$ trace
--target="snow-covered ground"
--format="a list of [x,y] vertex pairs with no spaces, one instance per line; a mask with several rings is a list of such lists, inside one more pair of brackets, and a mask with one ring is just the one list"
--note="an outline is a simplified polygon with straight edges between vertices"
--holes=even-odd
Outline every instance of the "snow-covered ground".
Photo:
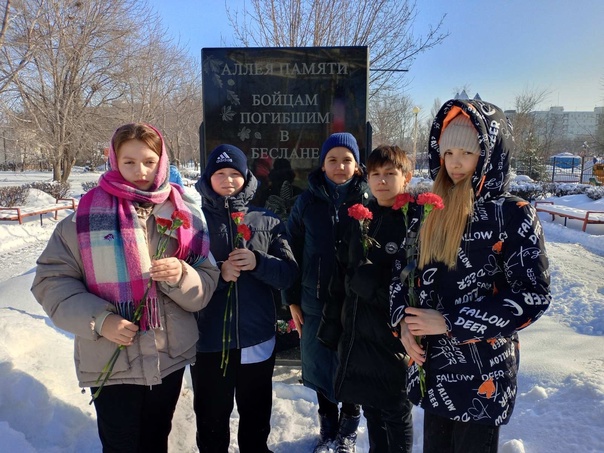
[[[521,333],[522,359],[516,408],[509,424],[501,428],[500,453],[537,453],[604,452],[604,236],[604,225],[589,225],[585,234],[578,222],[569,221],[568,227],[550,221],[548,216],[542,216],[552,274],[553,305],[541,320]],[[94,409],[88,405],[90,397],[78,388],[74,370],[72,336],[54,327],[29,291],[35,270],[35,261],[57,223],[49,215],[41,227],[38,217],[28,218],[23,225],[13,222],[0,222],[0,384],[0,452],[100,452]],[[278,366],[274,378],[274,401],[270,442],[273,452],[294,453],[311,452],[317,430],[317,406],[313,392],[299,384],[299,370]],[[185,383],[177,409],[170,438],[170,450],[174,452],[196,452],[191,385]],[[50,174],[0,172],[0,186],[50,180]],[[593,201],[581,194],[554,199],[556,203],[604,211],[604,199]],[[416,408],[414,412],[415,440],[414,453],[421,452],[423,412]],[[97,174],[76,172],[71,176],[73,194],[81,194],[81,182],[99,179]],[[45,204],[53,199],[32,189],[28,204]],[[368,448],[365,421],[360,426],[358,452],[366,452]],[[238,416],[234,413],[232,419],[232,433],[237,429]],[[237,451],[234,435],[231,452]],[[190,194],[197,197],[193,188],[186,188]]]

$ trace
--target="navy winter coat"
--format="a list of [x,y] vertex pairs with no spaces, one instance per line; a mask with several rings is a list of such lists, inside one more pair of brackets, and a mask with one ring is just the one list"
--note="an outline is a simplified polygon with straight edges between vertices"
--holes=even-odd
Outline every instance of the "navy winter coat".
[[[480,135],[481,154],[472,180],[476,194],[473,218],[469,222],[458,253],[456,270],[450,270],[441,262],[430,263],[416,273],[416,291],[421,307],[437,309],[444,316],[450,335],[432,335],[422,339],[428,355],[423,367],[426,375],[427,391],[422,397],[419,384],[419,371],[416,363],[409,367],[408,390],[410,400],[428,411],[449,419],[497,426],[509,422],[516,396],[519,359],[518,331],[536,321],[550,305],[548,262],[541,225],[534,209],[528,202],[507,193],[509,178],[509,155],[513,145],[511,125],[501,110],[488,103],[475,100],[451,100],[444,105],[434,120],[430,136],[429,158],[431,175],[435,179],[441,164],[438,141],[445,118],[460,109],[468,114]],[[402,257],[394,267],[395,280],[391,287],[391,322],[396,325],[408,303],[408,286],[397,278],[406,262]]]
[[[301,268],[301,273],[299,278],[286,293],[286,304],[301,304],[303,312],[321,316],[324,302],[329,295],[328,290],[329,282],[335,268],[336,248],[345,229],[351,220],[347,213],[348,207],[361,202],[365,205],[370,197],[364,177],[354,176],[348,189],[347,197],[337,209],[330,195],[324,173],[318,169],[308,175],[309,188],[299,196],[289,216],[287,227],[288,236],[293,253]],[[302,297],[302,287],[309,289],[315,297],[309,298]]]
[[290,214],[287,225],[288,237],[295,257],[301,269],[300,276],[293,286],[285,292],[286,304],[300,304],[304,317],[304,321],[301,343],[302,378],[305,386],[320,392],[329,399],[335,402],[334,381],[337,364],[337,354],[320,343],[316,337],[324,305],[329,295],[329,283],[335,269],[336,249],[343,231],[352,220],[347,213],[348,207],[358,203],[366,204],[369,197],[368,189],[364,177],[355,176],[349,184],[346,197],[338,209],[331,198],[324,175],[320,168],[310,173],[308,180],[309,188],[298,197]]
[[[284,289],[292,284],[298,272],[298,267],[285,237],[285,229],[280,220],[269,211],[248,205],[257,188],[257,179],[248,171],[248,181],[241,192],[232,197],[219,196],[212,190],[210,182],[204,175],[195,186],[202,196],[202,209],[208,224],[211,252],[220,267],[233,249],[237,226],[231,218],[233,212],[245,212],[243,223],[250,227],[252,234],[249,242],[243,241],[241,247],[245,247],[254,252],[257,262],[255,270],[242,272],[234,286],[230,296],[233,303],[233,316],[230,322],[231,330],[230,349],[248,347],[267,341],[276,334],[276,308],[273,288],[279,290]],[[206,308],[198,313],[199,340],[197,344],[197,352],[217,352],[222,350],[224,316],[230,283],[220,278],[218,286]]]

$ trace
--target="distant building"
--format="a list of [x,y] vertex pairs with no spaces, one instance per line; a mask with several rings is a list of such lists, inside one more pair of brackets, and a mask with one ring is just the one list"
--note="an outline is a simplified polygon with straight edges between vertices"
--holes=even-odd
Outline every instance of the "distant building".
[[[547,111],[536,111],[532,112],[536,120],[536,124],[544,125],[545,130],[539,131],[541,135],[545,135],[547,128],[553,125],[556,129],[556,136],[560,138],[571,140],[586,140],[597,135],[598,126],[604,119],[604,107],[595,107],[593,111],[564,111],[564,107],[560,106],[553,106]],[[516,112],[508,109],[505,113],[512,119]]]

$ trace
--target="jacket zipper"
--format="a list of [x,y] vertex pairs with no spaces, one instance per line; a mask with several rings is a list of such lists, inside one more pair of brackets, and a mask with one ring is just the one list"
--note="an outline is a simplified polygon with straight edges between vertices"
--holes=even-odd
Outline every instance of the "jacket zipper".
[[316,292],[316,297],[319,301],[320,297],[321,279],[321,261],[322,257],[319,256],[318,265],[318,270]]

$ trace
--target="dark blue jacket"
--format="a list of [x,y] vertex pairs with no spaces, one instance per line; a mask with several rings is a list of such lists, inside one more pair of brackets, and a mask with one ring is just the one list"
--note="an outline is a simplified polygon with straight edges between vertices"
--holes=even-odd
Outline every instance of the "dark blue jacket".
[[[513,146],[511,125],[501,110],[486,102],[474,100],[451,100],[445,104],[435,118],[431,131],[429,157],[431,175],[435,179],[441,164],[438,143],[444,120],[452,109],[460,109],[467,113],[480,135],[481,154],[472,180],[475,192],[473,216],[469,221],[458,252],[456,269],[450,270],[441,262],[428,263],[423,269],[416,271],[415,286],[420,307],[437,309],[445,319],[450,335],[432,335],[421,339],[428,354],[424,366],[428,391],[422,396],[419,383],[419,370],[416,363],[409,367],[408,380],[409,399],[428,411],[453,420],[497,426],[508,422],[514,407],[519,359],[518,331],[536,321],[550,305],[548,262],[542,229],[534,208],[528,202],[507,193],[509,178],[509,156]],[[401,281],[397,277],[405,266],[405,257],[395,263],[395,279],[391,288],[391,322],[396,325],[409,301],[407,280]]]
[[[300,276],[292,287],[285,292],[286,304],[300,304],[304,317],[304,324],[301,341],[302,377],[304,385],[319,392],[332,401],[336,403],[334,383],[337,366],[337,353],[323,345],[316,337],[324,305],[329,297],[329,284],[336,265],[336,250],[343,232],[352,221],[347,212],[348,208],[357,203],[367,204],[369,196],[365,177],[355,176],[345,187],[339,186],[336,191],[330,191],[323,172],[319,168],[308,175],[309,188],[297,198],[288,221],[288,236],[295,257],[301,268]],[[341,193],[344,200],[338,204],[330,193]]]
[[[342,233],[347,227],[351,220],[347,213],[348,208],[357,203],[367,204],[369,197],[367,185],[363,177],[354,176],[348,188],[346,199],[337,208],[330,194],[323,171],[317,169],[310,173],[308,178],[309,188],[298,197],[290,214],[287,225],[288,238],[295,257],[301,269],[300,276],[285,294],[286,305],[301,304],[303,312],[321,316],[324,302],[329,295],[328,286],[335,267],[336,248],[341,238]],[[315,297],[303,297],[304,293],[313,295]],[[303,292],[302,287],[308,290]]]
[[[230,348],[242,348],[252,346],[268,340],[275,335],[276,309],[273,289],[282,290],[293,284],[299,269],[284,235],[284,226],[279,219],[269,211],[248,205],[257,188],[257,179],[248,171],[248,181],[243,190],[233,197],[221,197],[213,191],[207,177],[201,177],[196,186],[202,197],[202,209],[208,224],[211,252],[220,267],[232,251],[237,227],[231,217],[232,212],[245,212],[243,223],[250,227],[252,234],[249,242],[243,241],[243,246],[254,252],[257,262],[255,270],[242,272],[234,286],[230,296],[233,305]],[[222,350],[224,318],[227,301],[227,294],[230,284],[221,279],[207,307],[198,314],[199,340],[197,346],[198,352],[217,352]]]

